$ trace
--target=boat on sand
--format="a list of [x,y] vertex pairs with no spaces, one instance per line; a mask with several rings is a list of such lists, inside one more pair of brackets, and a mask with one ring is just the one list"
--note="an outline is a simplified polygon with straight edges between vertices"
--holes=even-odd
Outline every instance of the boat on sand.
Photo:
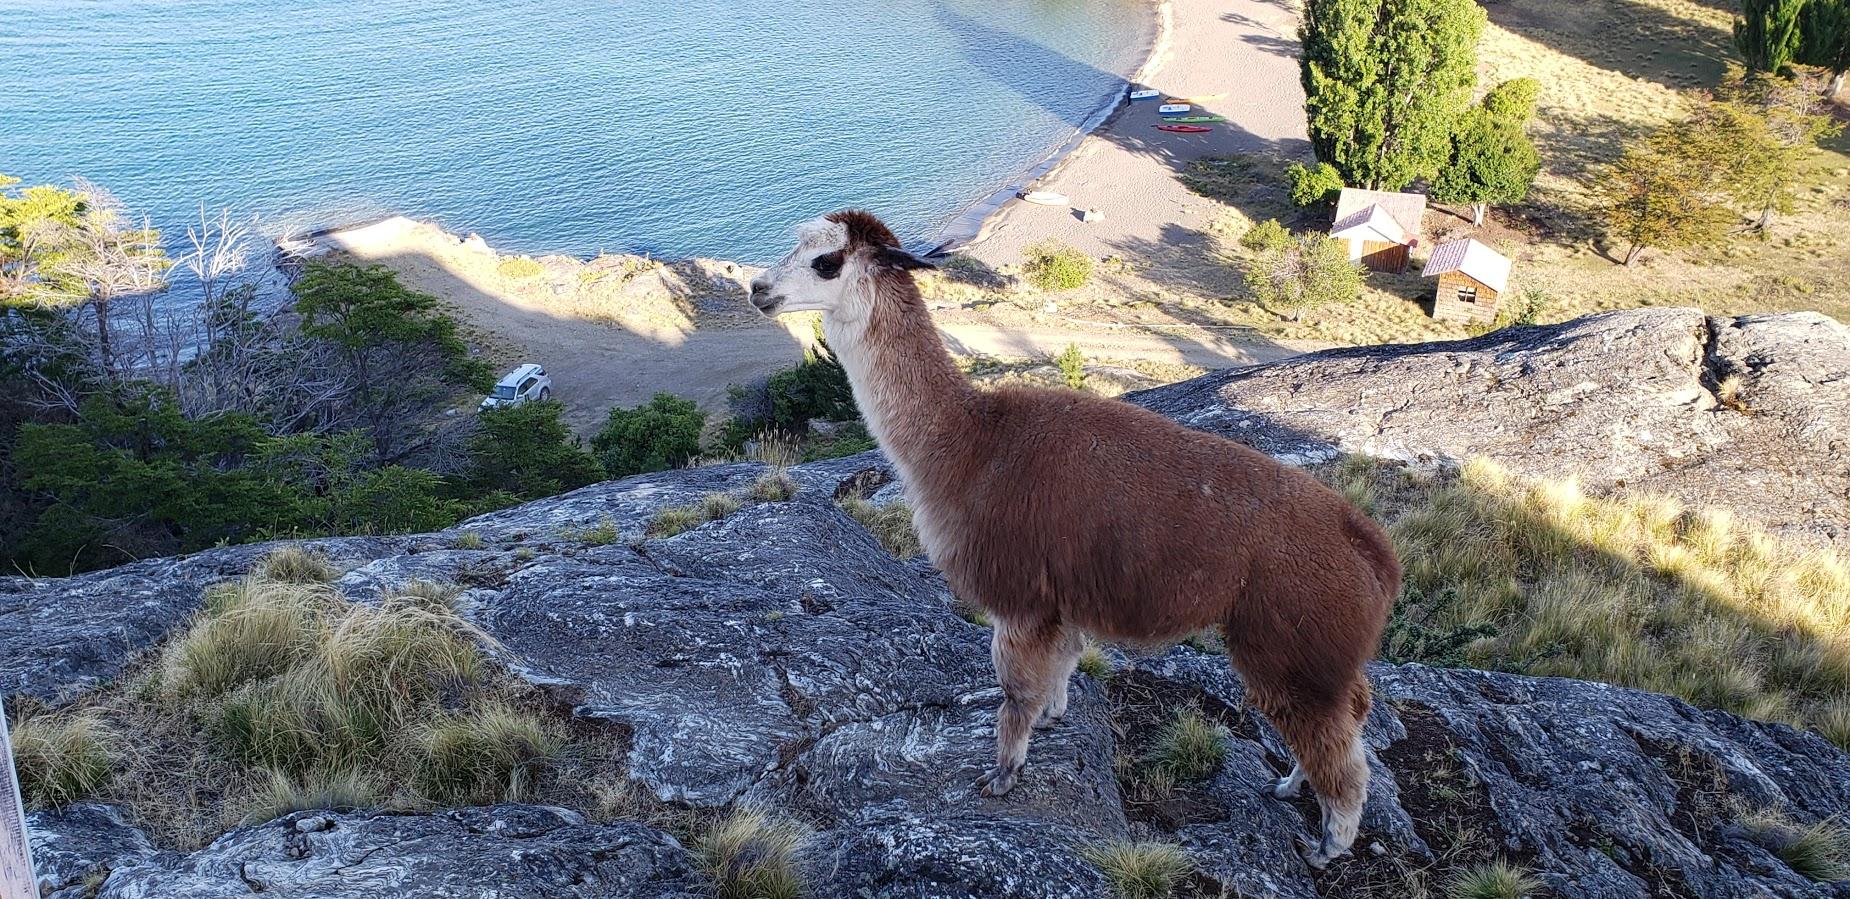
[[1070,200],[1066,195],[1053,191],[1034,190],[1021,192],[1018,196],[1026,202],[1038,205],[1057,206],[1063,206],[1070,205]]
[[1204,133],[1214,130],[1208,126],[1181,124],[1174,124],[1172,125],[1160,125],[1156,126],[1158,130],[1175,133]]

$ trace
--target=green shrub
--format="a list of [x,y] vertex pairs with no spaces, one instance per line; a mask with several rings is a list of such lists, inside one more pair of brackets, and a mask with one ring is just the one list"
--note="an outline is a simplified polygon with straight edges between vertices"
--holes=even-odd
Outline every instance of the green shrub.
[[1084,286],[1093,274],[1095,263],[1090,257],[1067,245],[1047,241],[1028,247],[1024,252],[1023,274],[1031,284],[1044,291],[1056,291],[1071,290]]
[[718,899],[799,899],[803,892],[803,883],[795,865],[795,852],[806,835],[800,827],[792,823],[775,821],[759,811],[740,810],[707,830],[697,843],[697,852],[703,870],[713,882]]
[[1535,893],[1542,888],[1541,882],[1524,870],[1503,861],[1474,865],[1455,874],[1447,887],[1447,896],[1451,899],[1522,899]]
[[665,470],[685,463],[699,453],[701,432],[705,419],[695,402],[658,392],[648,404],[631,409],[611,409],[604,427],[592,438],[593,450],[610,478],[620,478],[642,473]]
[[1075,343],[1069,343],[1068,347],[1057,357],[1056,361],[1067,387],[1076,390],[1083,390],[1086,383],[1085,358]]
[[[562,420],[564,406],[554,399],[485,409],[476,416],[479,430],[470,440],[470,491],[479,494],[501,490],[524,501],[558,494],[601,480],[605,473],[597,458],[583,448],[580,441]],[[697,450],[699,424],[694,429]]]
[[1277,251],[1291,245],[1292,237],[1289,231],[1275,219],[1269,219],[1248,229],[1240,239],[1241,245],[1249,249],[1265,252]]
[[802,450],[802,461],[809,462],[843,457],[877,449],[877,443],[862,422],[844,423],[834,436],[810,441]]
[[108,784],[115,766],[117,736],[102,720],[92,715],[79,713],[36,716],[22,719],[14,725],[11,732],[13,753],[23,797],[28,806],[55,807],[96,795]]
[[420,793],[433,800],[453,805],[519,801],[531,794],[535,776],[559,753],[563,745],[542,720],[503,705],[491,704],[457,715],[449,716],[427,726],[421,735],[417,777]]
[[818,325],[815,345],[806,351],[803,364],[773,374],[767,384],[770,411],[768,418],[758,423],[759,431],[772,430],[799,435],[807,433],[809,420],[816,419],[831,421],[849,421],[859,416],[848,377],[840,363],[829,350]]
[[1346,242],[1320,234],[1303,234],[1283,247],[1263,253],[1246,267],[1246,281],[1253,298],[1274,311],[1291,312],[1295,320],[1302,320],[1303,310],[1328,304],[1353,302],[1361,296],[1363,281],[1360,267],[1349,259]]
[[1158,842],[1116,842],[1086,848],[1080,855],[1106,876],[1122,899],[1167,899],[1194,870],[1193,863],[1180,847],[1174,844]]
[[1332,200],[1345,186],[1341,175],[1331,164],[1319,162],[1314,166],[1306,166],[1301,163],[1292,163],[1286,170],[1291,200],[1296,206],[1306,206]]
[[1178,710],[1174,718],[1158,736],[1145,761],[1150,767],[1178,781],[1201,780],[1219,770],[1225,758],[1227,733],[1223,726],[1205,716],[1195,707],[1187,706]]

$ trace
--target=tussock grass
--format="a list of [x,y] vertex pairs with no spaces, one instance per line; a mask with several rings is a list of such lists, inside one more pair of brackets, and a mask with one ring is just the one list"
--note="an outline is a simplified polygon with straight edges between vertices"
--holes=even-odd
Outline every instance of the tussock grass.
[[1634,494],[1589,497],[1572,481],[1529,483],[1486,461],[1472,461],[1455,477],[1421,480],[1400,469],[1353,460],[1321,472],[1342,492],[1386,524],[1405,565],[1407,589],[1396,613],[1438,633],[1486,633],[1461,647],[1445,646],[1474,667],[1603,681],[1675,695],[1702,706],[1813,728],[1839,745],[1850,747],[1850,566],[1831,550],[1780,538],[1741,523],[1724,511],[1688,509],[1670,499]]
[[[61,795],[100,794],[127,807],[161,842],[187,849],[234,825],[304,808],[414,807],[531,798],[538,779],[566,747],[559,727],[540,712],[535,692],[489,664],[483,650],[494,642],[454,612],[455,586],[413,582],[373,606],[351,603],[323,583],[275,582],[256,575],[211,589],[195,619],[116,685],[93,694],[57,719],[25,721],[27,737],[69,759],[91,757],[81,777],[64,775]],[[84,732],[116,734],[87,742],[113,745],[107,755],[121,761],[112,780],[102,751],[78,752]],[[32,736],[57,720],[61,737]]]
[[339,577],[340,572],[326,556],[303,548],[291,546],[275,550],[259,562],[251,574],[257,579],[276,583],[305,585],[316,584],[330,584]]
[[23,718],[11,729],[12,747],[23,798],[32,807],[55,807],[96,795],[107,785],[115,769],[118,739],[111,728],[99,718],[90,714],[49,714]]
[[648,536],[662,538],[675,536],[707,522],[720,520],[738,511],[744,505],[738,498],[724,492],[716,492],[707,495],[697,502],[688,505],[664,508],[657,511],[651,520],[648,530]]
[[1194,871],[1194,864],[1178,845],[1160,842],[1116,842],[1086,848],[1080,855],[1106,876],[1122,899],[1165,899],[1173,895],[1178,885]]
[[790,822],[776,821],[758,810],[742,809],[710,827],[698,841],[697,850],[703,870],[714,884],[718,899],[796,899],[802,895],[803,883],[795,863],[795,853],[807,833],[799,826]]
[[1225,759],[1227,735],[1225,727],[1202,714],[1198,708],[1190,705],[1178,709],[1174,717],[1159,735],[1144,760],[1148,768],[1166,775],[1174,781],[1193,781],[1203,779],[1218,771]]
[[750,498],[757,502],[783,502],[794,498],[798,491],[798,487],[794,480],[782,469],[774,469],[761,476],[751,487],[749,493]]
[[452,546],[457,549],[468,550],[480,550],[485,547],[486,541],[480,533],[473,531],[464,531],[456,536],[453,541]]
[[1097,644],[1088,644],[1082,652],[1076,666],[1077,670],[1097,680],[1102,681],[1108,680],[1113,674],[1113,666],[1111,660]]
[[621,542],[623,535],[613,519],[605,515],[596,526],[580,529],[564,529],[560,535],[562,539],[594,546],[610,545]]
[[310,771],[298,776],[276,769],[265,769],[263,785],[246,802],[243,823],[250,824],[262,823],[296,811],[324,809],[346,811],[377,806],[385,801],[377,785],[363,769],[356,767],[343,767],[328,771]]
[[453,805],[503,800],[520,801],[531,795],[535,775],[560,752],[561,742],[539,718],[500,704],[488,704],[463,714],[448,716],[425,726],[419,739],[421,752],[417,774],[421,793],[427,796]]
[[1541,882],[1524,870],[1501,860],[1477,865],[1458,871],[1449,882],[1446,893],[1448,899],[1522,899],[1541,889]]
[[914,529],[911,508],[901,501],[878,506],[864,499],[850,496],[838,501],[837,505],[865,528],[890,552],[898,558],[907,559],[923,554],[924,550]]
[[1808,826],[1798,824],[1785,814],[1773,809],[1750,811],[1742,816],[1739,822],[1757,842],[1784,861],[1793,871],[1814,881],[1829,882],[1850,879],[1850,834],[1834,816]]

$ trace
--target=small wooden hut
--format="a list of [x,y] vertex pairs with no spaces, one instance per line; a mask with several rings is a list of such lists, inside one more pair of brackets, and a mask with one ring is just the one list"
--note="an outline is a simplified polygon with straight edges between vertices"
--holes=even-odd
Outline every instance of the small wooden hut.
[[1489,323],[1495,321],[1499,297],[1506,288],[1512,265],[1510,260],[1485,244],[1466,238],[1446,242],[1436,246],[1422,273],[1422,277],[1438,277],[1433,314],[1435,319]]
[[1410,249],[1418,245],[1421,232],[1421,222],[1426,205],[1426,196],[1419,194],[1344,188],[1339,197],[1331,237],[1348,241],[1350,259],[1372,270],[1397,273],[1405,269],[1409,261]]

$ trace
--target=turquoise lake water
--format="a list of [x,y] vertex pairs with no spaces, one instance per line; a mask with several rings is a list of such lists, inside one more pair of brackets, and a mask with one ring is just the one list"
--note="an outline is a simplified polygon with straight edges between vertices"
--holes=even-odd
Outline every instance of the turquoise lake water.
[[1041,159],[1116,97],[1148,48],[1153,17],[1148,0],[809,0],[617,0],[598,4],[565,0],[313,0],[288,4],[257,0],[0,0],[0,171],[36,184],[88,177],[177,237],[204,205],[256,216],[272,236],[405,213],[483,235],[500,250],[587,255],[601,251],[713,256],[763,262],[783,253],[792,223],[853,204],[880,211],[911,244],[927,243],[955,216]]

